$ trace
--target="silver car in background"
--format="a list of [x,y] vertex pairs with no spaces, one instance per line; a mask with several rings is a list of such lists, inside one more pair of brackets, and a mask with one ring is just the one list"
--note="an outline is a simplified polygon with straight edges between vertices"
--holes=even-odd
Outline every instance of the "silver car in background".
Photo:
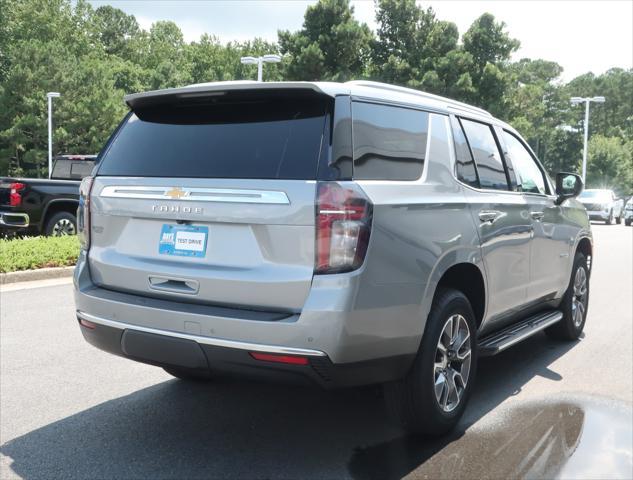
[[585,207],[591,220],[599,220],[603,221],[608,225],[615,224],[620,224],[624,213],[624,200],[618,199],[612,190],[604,189],[586,189],[580,195],[578,199]]
[[130,111],[100,154],[96,173],[82,182],[79,217],[82,247],[74,277],[77,321],[86,340],[98,348],[137,361],[158,365],[180,379],[208,380],[220,375],[312,383],[326,388],[383,383],[390,410],[407,430],[439,435],[451,429],[461,417],[473,387],[478,357],[496,354],[542,330],[557,339],[576,340],[583,330],[588,307],[592,238],[587,212],[575,198],[583,188],[576,174],[560,173],[554,185],[523,138],[510,126],[478,108],[414,90],[371,82],[222,82],[130,95],[125,98]]

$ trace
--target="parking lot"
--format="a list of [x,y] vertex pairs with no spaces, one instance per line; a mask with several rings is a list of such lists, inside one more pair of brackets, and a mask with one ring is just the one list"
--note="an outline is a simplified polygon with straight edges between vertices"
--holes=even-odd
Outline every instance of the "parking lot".
[[[330,478],[471,477],[508,477],[539,471],[541,477],[565,467],[570,476],[589,478],[627,476],[632,450],[630,431],[633,390],[633,227],[593,225],[595,246],[589,312],[584,337],[573,343],[559,343],[539,334],[500,355],[482,360],[473,399],[457,431],[447,438],[432,441],[409,438],[385,419],[379,388],[333,391],[225,380],[207,384],[193,384],[175,380],[160,369],[108,355],[85,344],[75,320],[71,281],[63,280],[47,286],[6,286],[1,294],[0,433],[1,478]],[[530,465],[542,459],[548,469],[527,470],[521,452],[531,452]],[[612,452],[590,463],[596,451]],[[544,438],[551,448],[542,447]]]

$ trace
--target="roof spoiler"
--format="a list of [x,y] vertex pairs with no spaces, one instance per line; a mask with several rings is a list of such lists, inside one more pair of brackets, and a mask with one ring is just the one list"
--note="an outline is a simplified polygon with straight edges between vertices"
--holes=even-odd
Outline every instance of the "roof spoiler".
[[124,97],[125,103],[133,110],[140,108],[168,103],[182,99],[193,98],[202,98],[220,96],[232,91],[278,90],[306,90],[328,95],[328,92],[323,91],[318,85],[310,82],[267,82],[245,81],[232,81],[230,82],[215,82],[192,85],[184,87],[159,90],[130,94]]

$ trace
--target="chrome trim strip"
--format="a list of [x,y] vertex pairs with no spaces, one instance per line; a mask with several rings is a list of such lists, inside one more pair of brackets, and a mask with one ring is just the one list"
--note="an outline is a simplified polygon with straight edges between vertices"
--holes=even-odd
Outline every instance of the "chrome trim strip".
[[[4,212],[0,212],[0,225],[10,226],[11,227],[18,227],[22,228],[24,227],[28,227],[30,223],[30,219],[28,214],[20,213]],[[12,223],[5,221],[5,217],[9,218],[14,217],[23,221],[20,223]]]
[[238,189],[191,187],[170,187],[154,186],[150,187],[140,186],[105,186],[98,196],[109,198],[144,199],[153,200],[186,201],[237,203],[280,204],[290,204],[287,194],[282,191]]
[[245,350],[252,351],[307,356],[322,357],[327,355],[324,352],[316,350],[282,346],[258,344],[217,338],[194,335],[139,326],[111,320],[99,317],[77,310],[76,315],[80,318],[98,324],[119,329],[128,329],[160,335],[192,340],[198,343],[215,346]]

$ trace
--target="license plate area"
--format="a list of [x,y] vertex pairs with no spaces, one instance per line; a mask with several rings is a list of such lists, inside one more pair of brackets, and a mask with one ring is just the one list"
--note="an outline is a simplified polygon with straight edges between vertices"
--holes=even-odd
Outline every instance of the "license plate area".
[[195,257],[201,258],[205,257],[208,237],[208,226],[203,226],[189,225],[163,224],[161,230],[158,253],[164,255]]

